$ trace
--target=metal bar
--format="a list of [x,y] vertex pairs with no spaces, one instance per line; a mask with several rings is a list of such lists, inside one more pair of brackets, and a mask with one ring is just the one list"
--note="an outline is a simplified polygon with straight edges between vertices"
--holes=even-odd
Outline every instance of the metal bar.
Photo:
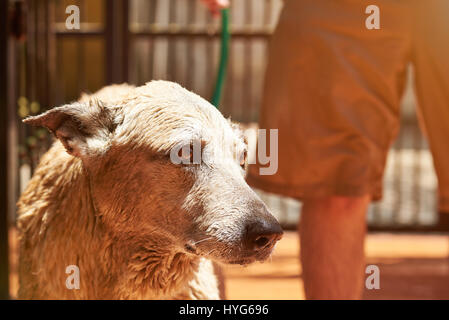
[[[84,92],[87,86],[86,83],[85,69],[86,71],[85,65],[85,61],[84,56],[85,50],[84,39],[81,38],[76,40],[76,60],[77,66],[76,70],[77,88],[77,92]],[[80,12],[84,12],[85,2],[84,0],[80,0],[78,4],[79,8],[80,8]]]
[[55,36],[63,38],[64,37],[84,37],[82,36],[91,37],[98,37],[105,36],[105,32],[101,31],[73,31],[69,32],[57,31],[53,33]]
[[103,32],[97,31],[71,33],[58,33],[57,35],[62,37],[67,36],[105,36],[106,40],[105,60],[106,62],[106,76],[105,74],[107,84],[124,82],[128,80],[128,75],[129,31],[129,4],[127,0],[114,0],[105,2],[106,18],[106,24]]
[[[176,39],[167,39],[168,43],[168,50],[166,60],[167,58],[167,76],[168,80],[175,81],[176,61],[175,53]],[[176,5],[173,0],[169,0],[169,14],[168,23],[169,25],[177,23],[176,22]]]
[[[187,43],[186,57],[187,61],[187,72],[186,85],[187,89],[192,90],[193,88],[195,76],[194,74],[195,70],[195,61],[193,51],[195,47],[194,44],[194,38],[189,40]],[[189,1],[188,4],[187,15],[187,19],[188,23],[194,22],[196,17],[195,10],[195,6],[196,2]],[[165,35],[165,36],[169,36],[170,32]]]
[[[253,67],[252,65],[253,59],[252,55],[253,43],[253,37],[251,37],[244,42],[244,59],[245,63],[244,70],[244,81],[243,85],[247,87],[245,89],[243,92],[243,104],[240,109],[240,120],[246,123],[250,121],[250,116],[252,109],[252,71]],[[247,0],[244,7],[245,20],[249,28],[253,26],[252,11],[253,9],[251,5],[253,3]]]
[[110,84],[114,82],[114,63],[113,59],[114,45],[114,31],[113,27],[114,23],[114,1],[106,1],[104,5],[106,21],[104,31],[102,32],[97,31],[93,32],[72,32],[68,33],[62,32],[56,32],[56,37],[68,37],[73,36],[77,37],[82,36],[105,36],[106,45],[105,56],[105,76],[106,84]]
[[122,43],[122,67],[121,82],[128,82],[129,78],[129,0],[122,0],[122,9],[123,19],[121,27]]
[[106,83],[119,83],[127,81],[128,75],[128,33],[129,11],[129,5],[127,0],[114,0],[106,2],[107,9],[107,23],[106,27],[107,41],[107,50],[105,53],[106,59],[109,63],[108,67],[109,77]]
[[44,15],[43,19],[44,31],[43,29],[44,47],[43,46],[44,53],[43,60],[45,66],[44,69],[44,81],[43,99],[40,101],[41,107],[49,108],[49,100],[50,92],[49,94],[50,80],[50,71],[49,48],[50,29],[49,24],[49,5],[46,1],[43,5]]
[[[203,40],[206,42],[205,48],[206,66],[206,75],[212,75],[216,73],[218,71],[215,71],[214,66],[214,56],[213,58],[214,50],[214,42],[215,38],[208,38]],[[206,81],[206,87],[205,89],[208,94],[208,97],[213,95],[213,83],[210,81]],[[213,22],[212,17],[211,15],[207,15],[206,25],[211,25]]]
[[54,34],[52,31],[52,26],[54,23],[55,3],[52,0],[47,3],[48,16],[47,17],[47,48],[48,70],[47,69],[48,77],[48,105],[44,106],[45,108],[49,108],[54,106],[62,102],[62,98],[59,95],[60,90],[56,90],[59,85],[56,80],[57,78],[57,66],[56,62],[57,57],[56,50],[56,39]]
[[7,83],[8,57],[8,35],[9,31],[8,6],[9,1],[0,1],[0,44],[2,48],[0,51],[0,81],[0,166],[0,203],[2,204],[0,207],[0,299],[9,299],[9,254],[8,231],[8,207],[10,192],[8,185],[7,165],[8,163],[8,108],[7,101],[8,87]]
[[[148,57],[149,67],[148,74],[150,77],[150,79],[154,79],[154,71],[155,57],[156,43],[153,38],[149,43],[150,47],[150,51]],[[158,0],[151,0],[149,10],[150,10],[149,15],[149,23],[153,25],[156,21],[156,14],[158,7]],[[131,39],[133,39],[133,35],[131,32],[130,35]],[[147,80],[149,79],[144,79]]]
[[[24,3],[25,10],[24,8],[26,23],[26,39],[23,44],[23,48],[24,52],[23,60],[20,62],[24,64],[24,73],[20,74],[23,78],[24,87],[21,88],[22,90],[19,95],[27,98],[29,103],[34,98],[33,83],[34,71],[33,58],[35,54],[34,34],[35,34],[34,22],[35,4],[35,0],[31,0]],[[29,126],[22,126],[21,139],[24,142],[25,146],[27,142],[26,139],[31,133],[32,128]],[[32,160],[33,158],[32,152],[28,146],[26,148],[28,159],[31,159],[30,163],[31,171],[34,171],[34,164]]]
[[[205,38],[214,37],[220,37],[220,31],[198,30],[193,31],[185,30],[174,30],[178,28],[173,28],[173,30],[166,29],[154,28],[154,30],[134,31],[129,32],[130,36],[137,37],[207,37]],[[271,32],[262,30],[248,31],[241,31],[239,30],[231,32],[231,36],[234,38],[269,38],[272,34]],[[78,37],[82,36],[93,37],[104,36],[104,32],[100,31],[69,31],[71,32],[56,31],[54,34],[59,37]]]
[[[169,37],[202,38],[206,38],[219,37],[220,33],[216,31],[210,32],[205,30],[195,31],[185,31],[187,30],[177,31],[164,30],[162,31],[144,31],[130,32],[130,36],[135,37]],[[239,31],[231,32],[232,38],[249,38],[253,39],[258,38],[268,38],[271,36],[271,32],[262,31],[246,32]],[[71,33],[62,34],[67,36],[76,33]]]

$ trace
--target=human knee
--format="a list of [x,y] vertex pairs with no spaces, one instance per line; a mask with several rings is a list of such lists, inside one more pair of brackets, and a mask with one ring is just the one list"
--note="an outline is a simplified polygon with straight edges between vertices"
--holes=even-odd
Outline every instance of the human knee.
[[322,209],[326,209],[330,211],[351,211],[365,209],[369,203],[370,199],[370,195],[365,195],[361,196],[330,196],[304,199],[303,202],[304,206],[322,207]]

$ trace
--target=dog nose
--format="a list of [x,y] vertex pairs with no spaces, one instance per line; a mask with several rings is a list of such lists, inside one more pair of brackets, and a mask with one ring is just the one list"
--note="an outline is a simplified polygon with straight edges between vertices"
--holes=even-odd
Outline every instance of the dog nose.
[[276,242],[282,238],[283,232],[281,227],[279,223],[274,219],[272,220],[274,221],[258,220],[249,223],[247,227],[246,240],[248,250],[260,251],[266,248],[272,247]]

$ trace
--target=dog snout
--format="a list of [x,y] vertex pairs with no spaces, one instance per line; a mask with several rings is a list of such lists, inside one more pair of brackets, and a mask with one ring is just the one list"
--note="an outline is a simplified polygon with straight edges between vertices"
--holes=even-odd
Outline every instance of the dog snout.
[[282,238],[283,232],[281,227],[279,223],[273,218],[271,219],[260,219],[254,220],[248,223],[246,235],[246,245],[248,250],[253,251],[260,251],[264,249],[273,247],[276,242]]

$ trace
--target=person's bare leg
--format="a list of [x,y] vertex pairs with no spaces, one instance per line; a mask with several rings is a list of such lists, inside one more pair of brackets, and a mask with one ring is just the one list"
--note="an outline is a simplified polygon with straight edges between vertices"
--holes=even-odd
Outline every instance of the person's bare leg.
[[370,200],[370,196],[354,197],[334,197],[304,199],[299,227],[300,237],[300,250],[306,299],[360,299],[363,291],[365,261],[364,256],[364,239],[366,231],[366,213]]

